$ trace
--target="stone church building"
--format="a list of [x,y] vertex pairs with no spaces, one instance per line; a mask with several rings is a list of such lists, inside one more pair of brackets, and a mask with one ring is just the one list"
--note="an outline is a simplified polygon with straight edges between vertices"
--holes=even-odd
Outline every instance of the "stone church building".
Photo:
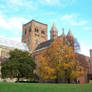
[[[2,57],[4,58],[6,55],[8,58],[8,52],[13,49],[15,48],[23,50],[27,50],[28,51],[33,55],[35,56],[35,62],[37,65],[36,74],[37,72],[39,76],[39,66],[40,68],[38,57],[41,51],[43,51],[43,50],[48,48],[52,43],[55,40],[53,39],[58,39],[56,38],[61,37],[61,39],[65,36],[74,37],[71,31],[69,30],[68,34],[66,36],[64,33],[64,28],[61,35],[59,37],[58,34],[58,30],[55,25],[56,24],[53,24],[51,29],[50,32],[50,40],[48,40],[48,25],[34,20],[33,20],[29,22],[28,23],[23,25],[22,32],[22,41],[21,43],[17,43],[14,48],[13,44],[16,42],[12,42],[12,44],[10,40],[11,45],[10,43],[9,45],[3,44],[0,42],[0,62],[3,61]],[[83,54],[78,54],[79,59],[78,57],[78,59],[81,64],[80,70],[83,71],[84,71],[84,76],[82,76],[79,78],[77,79],[80,80],[80,83],[88,83],[88,78],[92,79],[91,78],[90,75],[92,72],[91,65],[92,67],[92,49],[90,52],[90,58],[87,56],[81,55]],[[3,48],[7,50],[5,50],[3,52]],[[89,78],[88,76],[89,74]]]
[[[50,32],[50,40],[48,40],[48,25],[46,24],[44,24],[34,20],[33,20],[28,23],[23,25],[22,40],[23,43],[26,43],[32,55],[33,54],[35,57],[35,61],[37,65],[37,67],[36,71],[38,74],[39,76],[39,67],[40,67],[39,63],[40,63],[38,59],[38,57],[41,51],[44,51],[42,50],[46,49],[51,45],[54,40],[54,39],[58,39],[56,38],[61,37],[61,40],[64,36],[73,37],[74,37],[71,31],[69,30],[68,34],[66,35],[64,34],[64,30],[63,28],[62,33],[59,37],[58,35],[58,31],[55,25],[56,24],[53,24],[51,29]],[[91,66],[90,62],[92,62],[92,58],[91,60],[88,56],[85,56],[81,54],[78,53],[78,59],[81,64],[80,70],[84,72],[84,76],[82,76],[79,78],[77,79],[80,80],[80,83],[87,83],[88,81],[88,75],[91,71],[91,67],[89,66]],[[91,53],[91,58],[92,56],[92,51]]]

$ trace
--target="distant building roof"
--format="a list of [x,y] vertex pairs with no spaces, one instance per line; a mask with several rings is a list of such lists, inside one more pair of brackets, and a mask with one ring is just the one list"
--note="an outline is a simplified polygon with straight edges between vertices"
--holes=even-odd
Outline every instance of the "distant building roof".
[[89,57],[79,53],[77,53],[78,55],[78,60],[85,68],[89,68],[90,66]]
[[[49,47],[54,40],[55,39],[52,39],[48,40],[39,44],[35,50],[36,51],[38,51],[42,49],[42,50],[47,47]],[[59,36],[57,37],[59,38],[63,38],[63,35]]]
[[53,41],[54,40],[48,40],[44,42],[39,44],[36,49],[37,50],[47,47],[49,47]]
[[10,48],[15,49],[25,50],[28,51],[28,48],[26,44],[21,42],[19,42],[12,40],[2,37],[0,37],[0,46],[6,47]]

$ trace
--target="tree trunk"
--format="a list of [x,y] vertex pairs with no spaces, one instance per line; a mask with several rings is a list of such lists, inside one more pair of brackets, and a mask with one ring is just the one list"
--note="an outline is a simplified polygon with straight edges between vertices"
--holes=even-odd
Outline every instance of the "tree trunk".
[[58,79],[56,77],[55,82],[58,83]]
[[70,83],[70,78],[69,79],[68,77],[67,82]]
[[17,82],[19,82],[20,78],[19,73],[17,77]]
[[56,72],[56,79],[55,80],[57,84],[58,82],[58,72]]

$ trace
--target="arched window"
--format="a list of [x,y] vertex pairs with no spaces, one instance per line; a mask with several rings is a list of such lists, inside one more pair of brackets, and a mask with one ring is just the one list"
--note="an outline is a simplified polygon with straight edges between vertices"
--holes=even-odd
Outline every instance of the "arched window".
[[31,28],[30,27],[29,32],[31,32]]
[[35,32],[39,32],[40,31],[36,28],[35,27]]
[[40,32],[43,34],[45,34],[45,32],[43,31]]

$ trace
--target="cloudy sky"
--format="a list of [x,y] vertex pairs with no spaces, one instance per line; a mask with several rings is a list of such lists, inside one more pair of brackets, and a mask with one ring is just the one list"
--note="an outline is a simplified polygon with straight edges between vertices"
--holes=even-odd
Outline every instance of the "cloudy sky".
[[62,28],[65,28],[65,32],[67,35],[67,33],[70,28],[72,32],[75,37],[79,41],[81,48],[81,53],[82,53],[89,56],[89,50],[92,49],[92,0],[0,0],[0,36],[12,39],[19,41],[21,41],[22,29],[22,24],[24,24],[28,22],[33,19],[34,19],[43,23],[49,24],[48,25],[48,35],[50,30],[50,29],[53,23],[55,23],[59,32],[59,34],[60,36],[62,32]]

